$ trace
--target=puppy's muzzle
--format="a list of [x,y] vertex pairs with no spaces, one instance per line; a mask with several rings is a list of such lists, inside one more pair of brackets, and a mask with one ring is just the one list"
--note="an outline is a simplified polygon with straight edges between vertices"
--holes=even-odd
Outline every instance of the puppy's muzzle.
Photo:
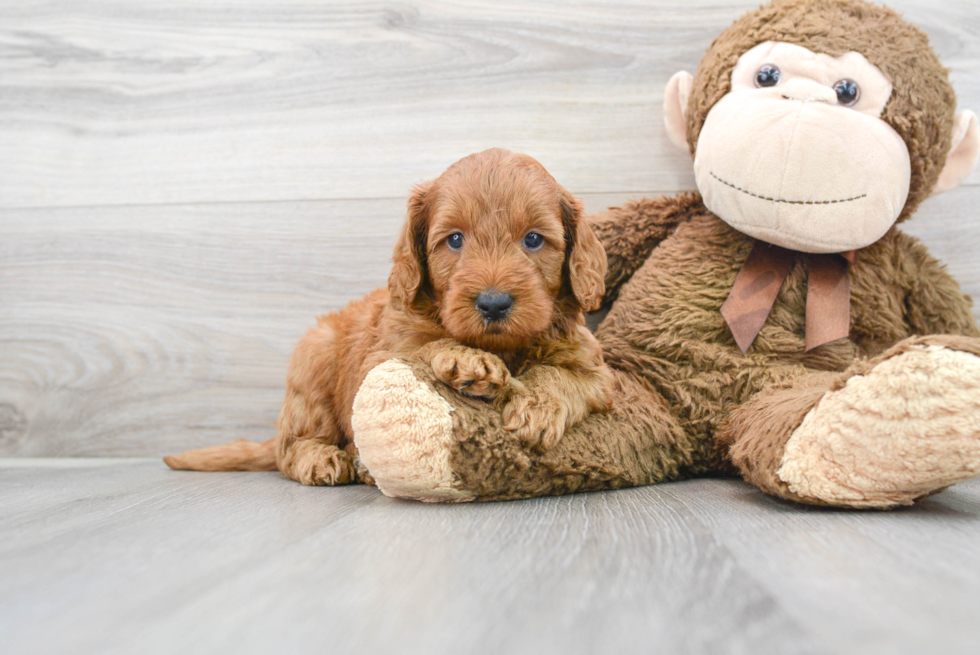
[[480,293],[475,300],[475,306],[481,313],[487,322],[494,322],[504,319],[510,311],[513,305],[514,300],[511,294],[506,292],[500,292],[494,289],[490,289]]

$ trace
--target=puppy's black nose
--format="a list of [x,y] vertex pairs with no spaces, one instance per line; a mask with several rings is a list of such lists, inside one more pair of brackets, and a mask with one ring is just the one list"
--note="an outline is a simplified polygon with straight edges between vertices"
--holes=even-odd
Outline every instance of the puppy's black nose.
[[513,298],[510,293],[497,291],[493,289],[489,289],[480,293],[477,297],[475,303],[477,308],[488,322],[498,321],[506,317],[513,305]]

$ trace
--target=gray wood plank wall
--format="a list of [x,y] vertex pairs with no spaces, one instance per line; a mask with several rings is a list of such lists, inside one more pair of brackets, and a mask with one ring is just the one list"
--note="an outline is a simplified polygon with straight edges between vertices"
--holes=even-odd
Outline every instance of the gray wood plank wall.
[[[19,2],[0,0],[0,455],[154,455],[234,438],[265,439],[273,433],[289,351],[316,314],[335,309],[383,283],[407,190],[467,153],[498,145],[534,155],[594,211],[632,197],[693,189],[690,158],[670,145],[662,127],[662,89],[674,70],[692,70],[716,34],[755,2],[721,0],[597,2],[283,2],[268,0]],[[923,238],[971,293],[980,297],[980,171],[961,188],[926,202],[907,229]],[[902,0],[890,3],[924,28],[950,70],[962,107],[980,110],[980,12],[973,1]]]

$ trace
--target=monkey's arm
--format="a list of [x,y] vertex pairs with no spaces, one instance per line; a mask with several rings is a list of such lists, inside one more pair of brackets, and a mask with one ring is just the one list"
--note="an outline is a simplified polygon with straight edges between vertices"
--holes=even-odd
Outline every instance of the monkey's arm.
[[899,265],[904,277],[906,290],[905,319],[914,334],[923,335],[942,334],[980,337],[980,331],[971,313],[972,299],[962,293],[958,283],[947,271],[944,265],[929,254],[921,241],[902,234],[899,252]]
[[605,281],[606,289],[602,304],[607,304],[616,299],[620,288],[644,262],[656,246],[670,235],[679,224],[688,220],[696,214],[706,212],[698,193],[684,193],[679,195],[640,199],[590,216],[586,218],[606,251],[608,262],[608,269]]

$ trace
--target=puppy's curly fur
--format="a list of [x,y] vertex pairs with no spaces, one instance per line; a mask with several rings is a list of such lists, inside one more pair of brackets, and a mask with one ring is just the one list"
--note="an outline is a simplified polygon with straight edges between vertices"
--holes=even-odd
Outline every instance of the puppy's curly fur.
[[[414,187],[409,200],[407,218],[394,252],[388,288],[375,291],[338,312],[322,316],[298,344],[289,367],[286,396],[278,424],[278,436],[262,444],[244,441],[191,451],[164,459],[171,468],[199,470],[275,470],[308,485],[332,485],[372,479],[358,463],[351,425],[352,402],[362,380],[373,367],[389,358],[420,358],[430,364],[439,380],[465,394],[486,399],[499,405],[505,427],[527,443],[546,449],[558,441],[565,430],[590,412],[609,408],[612,380],[596,340],[584,325],[583,312],[597,308],[603,295],[607,256],[582,215],[582,206],[534,158],[495,148],[463,158],[434,181]],[[495,314],[479,307],[481,293],[512,298],[509,308]]]

